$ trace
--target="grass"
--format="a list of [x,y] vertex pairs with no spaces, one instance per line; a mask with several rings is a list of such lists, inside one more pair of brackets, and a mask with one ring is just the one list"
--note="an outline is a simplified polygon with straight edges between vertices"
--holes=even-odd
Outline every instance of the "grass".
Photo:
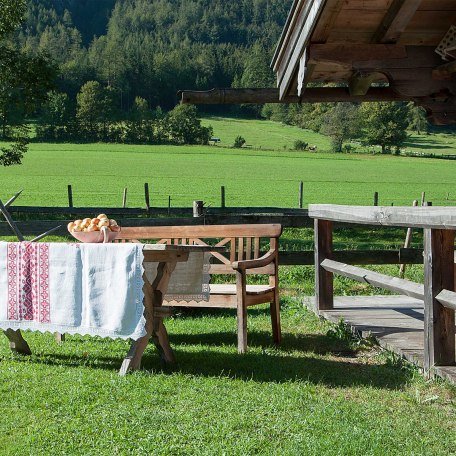
[[328,137],[310,130],[304,130],[298,127],[286,125],[274,121],[219,117],[214,116],[203,119],[203,125],[207,126],[212,125],[214,132],[214,136],[221,139],[220,145],[227,147],[231,147],[234,143],[235,138],[240,135],[244,137],[248,146],[258,149],[271,150],[292,150],[296,140],[306,141],[310,146],[315,146],[321,151],[330,151],[330,141]]
[[338,328],[317,319],[292,299],[286,299],[283,312],[284,342],[279,350],[270,346],[269,323],[265,310],[252,311],[249,321],[250,351],[246,356],[236,355],[234,314],[222,311],[211,314],[191,313],[168,321],[168,327],[178,360],[176,368],[163,370],[153,349],[146,351],[143,371],[121,379],[116,372],[127,349],[127,342],[73,336],[60,346],[56,346],[51,335],[26,334],[35,353],[30,359],[11,355],[4,338],[0,339],[0,455],[27,454],[95,454],[99,455],[128,454],[244,454],[375,455],[449,454],[454,450],[455,414],[455,389],[441,382],[425,382],[414,369],[389,355],[351,340]]
[[409,205],[425,191],[428,199],[436,205],[455,205],[456,199],[455,162],[451,161],[384,156],[332,154],[286,151],[239,150],[210,146],[139,146],[100,144],[32,144],[21,166],[0,168],[0,197],[6,199],[21,188],[25,190],[19,204],[62,206],[67,205],[67,184],[73,184],[75,206],[120,206],[123,188],[128,186],[128,203],[129,207],[144,206],[143,184],[148,181],[151,186],[151,200],[153,205],[166,206],[170,194],[173,206],[191,206],[193,200],[203,200],[214,207],[220,205],[220,185],[226,185],[227,206],[272,206],[297,207],[299,181],[304,181],[304,203],[372,204],[374,191],[379,191],[381,205]]
[[[394,356],[352,338],[341,325],[330,325],[302,308],[300,296],[313,294],[313,267],[281,267],[280,272],[284,342],[279,349],[271,346],[270,325],[265,308],[249,311],[249,353],[243,356],[236,354],[235,316],[231,311],[184,312],[166,323],[179,362],[176,367],[163,369],[152,347],[145,353],[144,370],[121,379],[116,373],[129,346],[126,342],[74,336],[57,346],[49,334],[26,333],[34,354],[30,358],[12,355],[4,337],[0,339],[0,454],[74,455],[175,454],[383,455],[454,454],[456,424],[456,389],[441,381],[426,382],[413,367]],[[229,145],[239,133],[256,149],[236,150],[224,147],[195,147],[53,144],[33,144],[21,167],[0,168],[0,197],[5,199],[22,187],[21,204],[66,206],[66,185],[73,184],[75,205],[120,205],[123,187],[128,186],[129,206],[143,205],[143,182],[151,183],[153,204],[165,206],[171,194],[174,206],[189,205],[196,198],[218,206],[220,185],[226,185],[228,205],[296,206],[299,180],[305,181],[305,202],[371,204],[374,190],[380,192],[380,204],[409,204],[425,190],[435,205],[456,203],[455,162],[397,157],[294,152],[289,150],[295,139],[303,139],[323,150],[326,138],[273,123],[211,118],[215,136],[222,137],[222,145]],[[402,244],[405,230],[365,229],[358,231],[343,229],[336,231],[335,248],[395,248]],[[280,243],[285,250],[313,249],[311,229],[288,229]],[[335,283],[336,294],[365,295],[380,291],[337,276]],[[407,278],[416,281],[424,279],[421,265],[407,268]],[[398,272],[398,266],[378,266],[373,269],[393,275]],[[414,236],[414,246],[421,245],[421,236]]]
[[439,133],[437,134],[423,135],[411,134],[409,139],[405,145],[408,152],[428,153],[432,153],[437,155],[442,154],[456,154],[456,135],[449,133]]

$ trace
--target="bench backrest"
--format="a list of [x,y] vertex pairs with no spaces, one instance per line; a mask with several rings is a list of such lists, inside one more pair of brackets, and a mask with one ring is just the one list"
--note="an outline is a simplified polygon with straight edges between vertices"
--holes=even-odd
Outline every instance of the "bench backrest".
[[[231,266],[231,262],[238,261],[256,259],[265,254],[264,243],[269,243],[269,249],[278,250],[278,239],[283,231],[281,225],[275,224],[246,224],[240,225],[174,226],[136,227],[123,227],[116,242],[136,242],[150,240],[163,244],[204,245],[208,245],[227,248],[226,253],[213,252],[212,254],[218,263],[211,264],[210,273],[215,274],[231,274],[235,273]],[[274,275],[276,270],[272,264],[265,267],[249,272]]]

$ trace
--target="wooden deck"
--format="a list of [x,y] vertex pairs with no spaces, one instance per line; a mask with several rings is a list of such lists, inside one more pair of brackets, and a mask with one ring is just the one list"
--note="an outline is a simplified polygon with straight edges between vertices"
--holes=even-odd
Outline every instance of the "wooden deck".
[[[424,309],[422,301],[410,297],[393,295],[395,296],[381,296],[335,297],[334,310],[320,310],[321,316],[336,323],[342,319],[363,337],[374,336],[382,347],[398,354],[422,368],[424,359]],[[436,367],[435,371],[437,375],[456,384],[456,366],[448,366],[444,367]],[[314,310],[314,297],[304,298],[304,305]]]

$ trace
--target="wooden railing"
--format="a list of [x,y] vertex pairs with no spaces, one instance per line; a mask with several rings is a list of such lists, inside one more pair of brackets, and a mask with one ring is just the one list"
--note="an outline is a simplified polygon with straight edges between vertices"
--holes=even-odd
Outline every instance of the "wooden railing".
[[[334,309],[333,275],[337,274],[381,288],[416,298],[424,301],[424,371],[429,376],[433,376],[433,367],[454,365],[456,361],[455,348],[455,311],[456,307],[455,278],[455,249],[456,207],[375,207],[324,205],[309,205],[309,217],[314,218],[315,236],[315,275],[316,311]],[[336,260],[336,256],[333,250],[333,226],[334,222],[352,223],[385,226],[422,228],[424,232],[424,285],[349,265]]]
[[[313,221],[309,216],[307,210],[302,209],[267,207],[248,207],[208,208],[202,217],[192,217],[192,208],[149,208],[81,207],[49,207],[27,206],[10,206],[9,211],[16,221],[18,227],[24,236],[34,236],[38,233],[46,232],[58,225],[62,225],[55,235],[67,235],[66,225],[71,220],[88,216],[95,216],[99,213],[106,213],[113,217],[117,218],[121,226],[164,226],[240,224],[263,223],[279,223],[285,228],[308,228],[313,227]],[[402,248],[401,249],[351,250],[333,251],[333,260],[360,265],[375,264],[423,264],[422,249]],[[280,253],[280,264],[284,266],[297,265],[314,265],[314,252],[309,250],[290,250],[285,244]],[[9,225],[5,222],[0,221],[0,236],[9,236],[13,234]]]

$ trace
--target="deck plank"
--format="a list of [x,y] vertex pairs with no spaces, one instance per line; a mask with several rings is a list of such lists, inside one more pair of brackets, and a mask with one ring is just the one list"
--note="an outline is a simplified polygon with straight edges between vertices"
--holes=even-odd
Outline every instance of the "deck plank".
[[[423,301],[405,296],[391,295],[393,296],[339,296],[335,298],[333,310],[321,310],[319,315],[337,324],[341,319],[363,337],[374,336],[381,347],[396,353],[422,368],[424,363],[424,312]],[[443,366],[435,368],[436,374],[456,384],[456,366]],[[315,297],[306,297],[303,304],[311,310],[315,309],[314,304]]]

